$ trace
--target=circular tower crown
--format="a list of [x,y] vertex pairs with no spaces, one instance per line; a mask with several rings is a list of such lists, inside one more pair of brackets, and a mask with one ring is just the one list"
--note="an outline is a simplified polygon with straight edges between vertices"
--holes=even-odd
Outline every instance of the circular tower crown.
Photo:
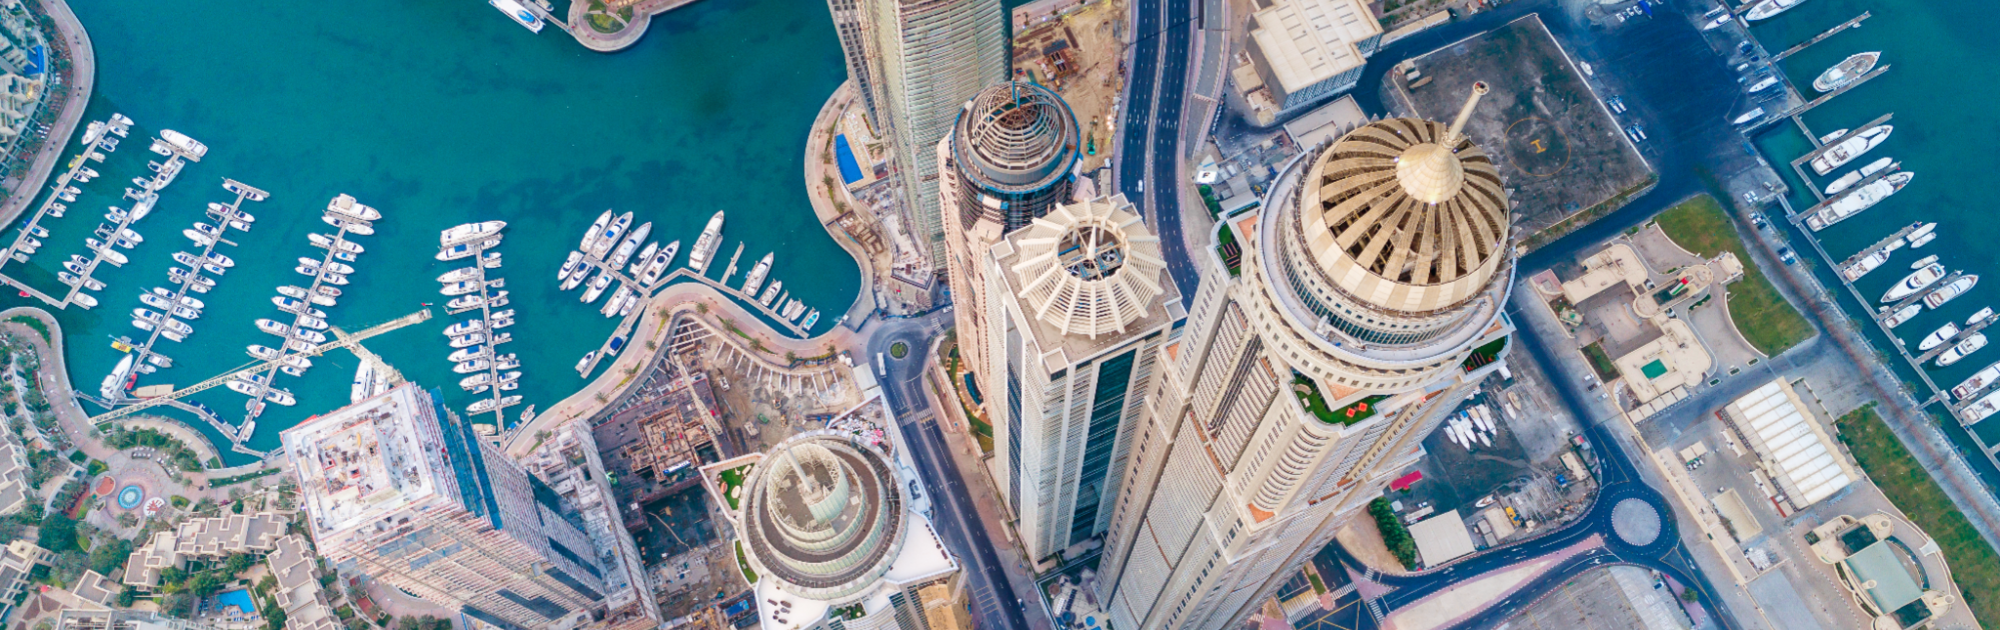
[[821,431],[797,435],[772,448],[745,482],[740,527],[750,555],[766,573],[802,594],[832,600],[864,590],[886,573],[902,543],[903,503],[900,484],[883,455],[834,433]]
[[1149,304],[1164,291],[1159,277],[1165,266],[1157,237],[1145,229],[1142,220],[1121,197],[1059,206],[1034,222],[1014,240],[1020,252],[1012,270],[1020,280],[1024,303],[1041,321],[1059,328],[1063,334],[1097,335],[1123,331],[1132,322],[1145,316]]
[[968,227],[983,213],[1000,221],[1008,232],[1021,226],[1070,194],[1070,170],[1078,159],[1080,130],[1068,105],[1055,93],[1034,83],[1010,82],[986,88],[967,102],[956,123],[949,150],[963,181],[962,219]]
[[1352,131],[1315,158],[1301,186],[1298,208],[1300,236],[1323,278],[1349,296],[1372,307],[1404,313],[1427,313],[1454,306],[1480,293],[1503,261],[1510,222],[1502,180],[1488,154],[1460,133],[1485,85],[1478,83],[1454,124],[1407,118],[1380,120]]

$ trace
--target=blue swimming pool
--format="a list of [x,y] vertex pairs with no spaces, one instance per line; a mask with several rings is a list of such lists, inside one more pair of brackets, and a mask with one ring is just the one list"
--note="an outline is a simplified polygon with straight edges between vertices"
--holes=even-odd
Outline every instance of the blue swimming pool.
[[246,589],[238,589],[220,593],[215,597],[220,607],[232,607],[244,614],[256,614],[255,604]]
[[838,166],[845,184],[851,184],[862,179],[863,174],[852,150],[844,134],[838,134],[835,139],[835,150]]

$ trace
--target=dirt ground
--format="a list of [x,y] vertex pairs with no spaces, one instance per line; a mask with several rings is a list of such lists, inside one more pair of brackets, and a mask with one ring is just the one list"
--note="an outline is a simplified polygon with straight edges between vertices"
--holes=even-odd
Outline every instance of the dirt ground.
[[1555,226],[1568,218],[1645,185],[1652,177],[1652,169],[1635,150],[1537,17],[1532,16],[1412,60],[1430,83],[1412,91],[1400,73],[1386,73],[1383,88],[1384,102],[1428,119],[1447,121],[1454,119],[1475,81],[1486,81],[1492,91],[1483,97],[1466,131],[1494,159],[1509,190],[1521,235],[1526,236]]
[[1113,137],[1107,125],[1107,114],[1112,113],[1113,99],[1122,92],[1125,80],[1123,35],[1127,7],[1125,0],[1097,0],[1059,19],[1036,25],[1015,34],[1013,58],[1020,79],[1027,79],[1052,88],[1069,104],[1078,122],[1085,151],[1081,161],[1083,170],[1090,171],[1101,167],[1109,158]]

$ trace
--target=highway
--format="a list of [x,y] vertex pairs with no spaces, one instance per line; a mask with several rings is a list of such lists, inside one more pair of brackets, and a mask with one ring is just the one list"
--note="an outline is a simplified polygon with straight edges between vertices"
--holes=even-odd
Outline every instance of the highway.
[[[1042,607],[1025,604],[1024,595],[1015,593],[1004,571],[1002,562],[972,501],[973,495],[952,459],[953,454],[922,391],[922,372],[927,362],[930,339],[951,322],[948,309],[915,319],[887,321],[869,341],[866,359],[871,365],[877,352],[883,355],[888,375],[881,380],[882,390],[896,417],[921,477],[933,500],[934,527],[960,563],[971,596],[975,627],[999,630],[1027,630],[1050,627],[1047,621],[1032,627],[1026,618],[1027,610],[1041,611]],[[904,359],[888,358],[889,347],[898,342],[906,343],[910,350]]]
[[1191,16],[1193,1],[1139,0],[1134,10],[1137,15],[1128,102],[1124,115],[1124,129],[1116,172],[1119,191],[1142,209],[1161,239],[1170,274],[1186,305],[1191,305],[1201,277],[1186,248],[1180,220],[1179,169],[1181,122],[1192,59],[1190,48],[1194,25]]

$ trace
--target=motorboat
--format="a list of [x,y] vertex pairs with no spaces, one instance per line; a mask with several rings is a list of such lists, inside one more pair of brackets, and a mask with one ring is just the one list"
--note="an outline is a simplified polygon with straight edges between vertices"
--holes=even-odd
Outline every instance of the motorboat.
[[486,337],[484,333],[472,333],[451,338],[449,343],[452,348],[464,348],[485,343]]
[[1803,2],[1805,0],[1760,0],[1744,13],[1744,18],[1748,21],[1758,21],[1775,16]]
[[292,330],[291,336],[296,339],[316,344],[325,343],[327,338],[323,333],[315,330],[301,328]]
[[379,220],[382,216],[375,208],[359,203],[350,195],[342,193],[329,202],[327,207],[329,211],[366,221],[372,221]]
[[198,311],[182,306],[175,306],[170,310],[174,317],[186,320],[192,320],[199,319],[202,314]]
[[63,284],[74,287],[80,284],[84,286],[85,289],[94,291],[98,290],[102,290],[104,286],[103,282],[94,278],[80,277],[67,271],[58,271],[57,275],[59,279]]
[[1958,400],[1964,400],[1975,395],[2000,379],[2000,362],[1996,362],[1985,367],[1950,390],[1951,395]]
[[814,309],[807,314],[805,318],[800,324],[802,328],[810,331],[818,321],[820,312]]
[[218,252],[212,252],[206,256],[206,262],[214,264],[224,268],[232,268],[236,265],[232,258]]
[[480,385],[473,387],[465,389],[469,394],[477,395],[486,393],[491,387],[487,385]]
[[1813,88],[1821,92],[1831,92],[1850,84],[1875,68],[1881,55],[1879,51],[1856,53],[1821,73],[1812,83]]
[[462,363],[476,359],[484,358],[489,355],[489,350],[487,346],[481,345],[477,345],[455,350],[447,359],[454,363]]
[[111,206],[104,216],[107,221],[114,223],[126,223],[129,217],[126,211],[115,206]]
[[452,284],[475,279],[481,275],[481,270],[476,267],[468,267],[451,270],[441,275],[437,279],[440,283],[447,284]]
[[445,286],[441,289],[441,293],[446,296],[456,296],[463,295],[477,291],[481,288],[483,283],[476,281],[460,281]]
[[1886,140],[1893,132],[1893,125],[1884,124],[1861,131],[1830,147],[1825,148],[1809,161],[1815,173],[1823,176],[1868,152]]
[[300,257],[296,260],[303,266],[318,268],[347,276],[355,272],[354,268],[343,263],[328,261],[323,262],[320,260],[307,257]]
[[112,371],[103,381],[100,388],[101,397],[107,399],[116,399],[120,393],[125,390],[135,362],[135,356],[127,353],[120,361]]
[[311,352],[315,351],[313,344],[307,342],[299,339],[294,339],[288,338],[284,341],[283,345],[286,350],[294,352]]
[[81,276],[87,274],[86,265],[82,262],[75,260],[71,260],[63,262],[63,267],[70,272]]
[[130,261],[124,254],[119,252],[114,249],[104,249],[97,252],[100,257],[114,265],[122,265]]
[[1776,76],[1767,76],[1750,85],[1746,91],[1753,94],[1757,93],[1776,86],[1780,83]]
[[290,332],[291,328],[289,325],[269,319],[259,318],[255,322],[259,330],[266,333],[275,335],[284,336]]
[[290,406],[294,405],[296,401],[293,395],[289,391],[273,388],[265,392],[265,399],[270,402],[283,406]]
[[512,395],[501,398],[476,401],[466,407],[467,413],[481,413],[496,410],[519,403],[522,397],[518,395]]
[[1880,302],[1894,302],[1910,296],[1928,287],[1945,276],[1946,271],[1942,265],[1933,263],[1906,276],[1885,293]]
[[291,376],[300,377],[304,376],[305,370],[291,365],[284,365],[279,368],[281,372]]
[[511,353],[503,355],[499,355],[494,358],[496,369],[505,370],[519,367],[519,361],[515,354]]
[[249,355],[257,359],[267,361],[274,361],[279,359],[284,355],[281,351],[276,349],[260,345],[251,345],[247,347]]
[[1969,426],[1993,415],[1996,411],[2000,411],[2000,392],[1995,392],[1968,406],[1960,412],[1963,423]]
[[487,251],[481,258],[479,262],[480,266],[487,269],[496,269],[502,266],[502,253],[495,251]]
[[674,241],[663,247],[660,253],[655,255],[647,264],[646,268],[640,273],[644,276],[641,281],[649,285],[656,283],[672,265],[680,249],[680,241]]
[[633,219],[632,213],[628,212],[618,216],[609,226],[607,226],[587,252],[590,258],[601,259],[614,247],[618,244],[620,236],[624,234]]
[[613,269],[622,268],[632,257],[646,237],[650,235],[653,226],[649,221],[635,228],[614,250],[606,262]]
[[437,254],[435,258],[440,261],[451,261],[474,255],[478,250],[496,247],[501,243],[497,238],[479,243],[476,248],[472,242],[466,242],[451,246]]
[[364,253],[365,249],[360,245],[345,239],[337,239],[320,233],[309,233],[308,237],[309,243],[316,247],[355,254]]
[[477,389],[483,390],[491,385],[494,379],[492,372],[486,372],[465,377],[461,379],[460,386],[468,391]]
[[368,236],[374,233],[372,226],[367,223],[331,215],[322,215],[322,220],[332,227],[355,235]]
[[197,222],[193,224],[193,228],[198,232],[211,237],[219,236],[222,232],[222,228],[201,222]]
[[1938,367],[1947,367],[1961,360],[1984,347],[1987,343],[1987,337],[1982,333],[1974,333],[1955,345],[1938,357],[1934,364]]
[[596,352],[592,351],[586,353],[575,366],[575,370],[581,374],[587,376],[589,367],[596,356]]
[[775,300],[781,293],[784,281],[780,280],[774,282],[766,288],[763,294],[758,298],[758,302],[762,305],[768,307],[772,305]]
[[559,283],[565,283],[568,279],[581,265],[583,256],[582,252],[573,250],[568,255],[558,272],[557,279]]
[[1965,274],[1924,296],[1923,302],[1930,308],[1935,309],[1966,293],[1975,286],[1979,278],[1978,274]]
[[1910,242],[1910,247],[1914,249],[1923,247],[1936,239],[1936,233],[1930,233],[1917,236],[1912,238]]
[[507,226],[505,221],[488,221],[460,225],[441,231],[440,241],[441,245],[450,245],[464,241],[481,240],[497,234]]
[[[378,377],[374,362],[364,360],[359,363],[350,389],[350,403],[357,403],[372,397],[381,391],[377,389]],[[381,384],[386,385],[386,381]]]
[[495,345],[511,342],[511,333],[505,332],[494,333],[490,341],[491,345]]
[[244,380],[239,377],[238,379],[233,379],[227,382],[226,386],[233,391],[248,396],[258,396],[259,385]]
[[1908,236],[1910,238],[1918,237],[1933,233],[1938,224],[1934,222],[1920,222],[1914,223],[1912,230]]
[[505,310],[493,311],[490,317],[497,318],[503,318],[512,319],[516,312],[512,309],[507,309]]
[[489,329],[495,330],[510,327],[516,322],[510,317],[499,317],[495,316],[489,325]]
[[510,371],[502,374],[501,375],[499,380],[503,383],[507,383],[517,381],[522,376],[522,372],[518,371]]
[[[204,309],[205,305],[202,301],[192,296],[183,295],[177,300],[182,304],[197,309]],[[174,299],[174,293],[162,287],[155,287],[150,291],[155,295],[165,298]]]
[[610,223],[613,217],[613,210],[605,210],[587,230],[580,243],[579,253],[592,250],[594,246]]
[[281,310],[296,314],[323,319],[327,316],[319,309],[313,308],[305,302],[284,296],[272,296],[272,302]]
[[[129,228],[122,228],[117,231],[118,238],[127,241],[135,245],[144,242],[144,238],[139,234]],[[121,243],[120,245],[130,250],[131,246]]]
[[317,277],[322,283],[332,285],[346,285],[351,283],[346,276],[330,271],[323,271]]
[[483,359],[475,359],[456,364],[453,369],[454,372],[460,374],[470,374],[480,372],[488,371],[491,365],[490,361]]
[[173,267],[168,270],[170,280],[178,284],[184,283],[198,292],[205,292],[215,286],[215,281],[190,270],[177,267]]
[[690,251],[689,267],[699,273],[705,273],[713,261],[714,256],[721,243],[721,232],[724,221],[724,211],[718,211],[710,220]]
[[442,333],[449,337],[455,337],[472,333],[484,330],[484,323],[480,320],[474,319],[455,323],[445,329]]
[[1824,192],[1829,196],[1836,195],[1864,179],[1891,166],[1895,161],[1890,157],[1882,157],[1829,183]]
[[330,325],[322,319],[309,316],[301,315],[296,320],[296,326],[318,330],[326,330]]
[[133,316],[138,319],[158,324],[164,317],[158,312],[152,311],[141,307],[133,309]]
[[56,218],[61,218],[67,209],[67,205],[60,203],[51,203],[47,205],[48,211],[48,216]]
[[185,237],[190,239],[196,246],[209,247],[217,242],[214,236],[205,234],[193,229],[184,229],[182,232]]
[[[1899,191],[1914,179],[1914,172],[1901,171],[1876,180],[1830,201],[1820,210],[1807,217],[1805,222],[1810,229],[1817,232],[1840,222],[1870,208]],[[1912,247],[1919,247],[1918,239],[1914,238],[1910,241]]]
[[1918,345],[1918,351],[1927,351],[1949,341],[1961,332],[1955,322],[1948,322],[1922,339]]
[[160,138],[182,153],[192,158],[199,159],[205,155],[207,148],[204,144],[176,131],[163,128],[160,132]]
[[302,370],[308,369],[313,366],[311,359],[303,355],[291,355],[283,358],[282,361],[285,365]]
[[656,242],[649,242],[635,256],[631,258],[629,273],[636,277],[642,274],[643,270],[656,255],[659,250],[659,244]]
[[607,356],[618,354],[624,346],[626,339],[624,335],[615,335],[608,341],[606,349]]
[[741,293],[746,296],[755,296],[769,272],[774,260],[775,251],[766,254],[752,269],[747,275],[744,283],[741,289]]
[[613,316],[624,301],[632,292],[630,287],[621,285],[605,303],[604,307],[600,309],[601,313],[608,317]]
[[595,278],[591,280],[589,287],[582,296],[581,301],[584,303],[591,303],[601,296],[612,280],[610,272],[600,271]]
[[1991,307],[1984,307],[1975,313],[1966,320],[1966,325],[1971,326],[1975,325],[1982,321],[1986,320],[1992,317],[1996,311]]
[[[447,308],[453,310],[476,308],[485,304],[487,297],[477,293],[471,293],[455,298],[447,303]],[[506,291],[500,291],[498,295],[504,295]]]
[[232,180],[225,179],[223,183],[224,189],[230,193],[242,195],[246,198],[253,201],[261,201],[267,198],[268,193],[250,188]]
[[139,294],[140,300],[144,305],[164,311],[170,310],[175,307],[164,297],[145,292]]

